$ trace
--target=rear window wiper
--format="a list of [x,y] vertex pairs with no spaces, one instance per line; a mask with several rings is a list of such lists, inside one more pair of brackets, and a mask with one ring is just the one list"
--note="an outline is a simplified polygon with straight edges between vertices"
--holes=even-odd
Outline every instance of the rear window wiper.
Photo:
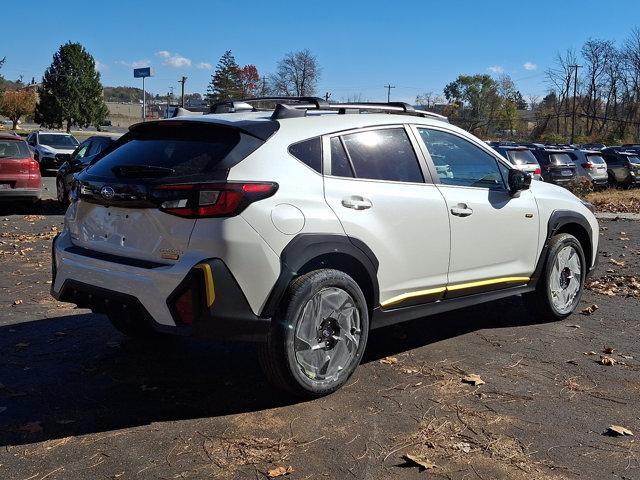
[[168,176],[174,174],[175,170],[171,168],[151,165],[119,165],[121,166],[116,166],[111,169],[114,174],[119,177],[137,177],[141,178],[150,177],[159,177]]

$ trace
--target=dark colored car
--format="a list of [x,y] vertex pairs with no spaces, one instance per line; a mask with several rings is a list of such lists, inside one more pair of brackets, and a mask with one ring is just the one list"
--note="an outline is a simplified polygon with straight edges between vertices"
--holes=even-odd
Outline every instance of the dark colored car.
[[576,167],[566,149],[544,147],[531,149],[532,152],[540,164],[542,177],[545,182],[553,183],[559,185],[564,185],[568,183],[576,177]]
[[58,169],[56,181],[57,200],[66,205],[69,201],[69,195],[74,178],[74,175],[82,170],[94,159],[112,145],[115,141],[113,138],[105,136],[92,136],[81,143],[73,152],[69,160],[64,162]]
[[41,198],[41,191],[42,181],[38,163],[33,158],[26,142],[18,136],[0,134],[0,200],[24,200],[35,202]]
[[610,147],[604,149],[600,152],[607,164],[609,183],[612,186],[616,186],[629,187],[640,184],[640,153],[632,151],[627,151],[622,147]]
[[588,179],[592,184],[595,189],[600,188],[605,188],[608,184],[608,178],[607,165],[600,151],[581,149],[567,150],[567,152],[576,166],[577,170],[577,175]]
[[589,144],[584,144],[580,145],[581,148],[587,150],[595,150],[599,151],[608,147],[604,144],[600,143],[587,143]]
[[497,145],[492,147],[512,164],[517,169],[530,173],[533,179],[537,180],[541,180],[541,168],[535,156],[534,156],[529,148],[523,146],[519,146],[515,145]]

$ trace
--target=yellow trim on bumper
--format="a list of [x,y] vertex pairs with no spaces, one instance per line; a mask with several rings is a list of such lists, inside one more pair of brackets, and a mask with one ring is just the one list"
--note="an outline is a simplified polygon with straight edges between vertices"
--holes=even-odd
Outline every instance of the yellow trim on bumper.
[[205,286],[207,301],[207,306],[210,307],[212,306],[215,300],[215,291],[213,277],[211,268],[209,264],[203,263],[205,264],[199,264],[194,267],[203,271],[205,282]]
[[530,281],[530,277],[502,277],[498,278],[476,281],[443,287],[439,287],[411,292],[404,293],[387,300],[381,303],[381,307],[385,308],[389,306],[401,303],[409,299],[443,293],[449,291],[457,291],[467,289],[500,284],[513,283],[527,283]]

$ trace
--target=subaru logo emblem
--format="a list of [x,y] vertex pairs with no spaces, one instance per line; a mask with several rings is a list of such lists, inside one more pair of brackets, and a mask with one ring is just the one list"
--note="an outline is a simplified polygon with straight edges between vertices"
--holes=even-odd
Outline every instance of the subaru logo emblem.
[[101,190],[100,191],[101,196],[105,199],[108,200],[112,199],[114,197],[115,193],[113,188],[109,186],[103,186]]

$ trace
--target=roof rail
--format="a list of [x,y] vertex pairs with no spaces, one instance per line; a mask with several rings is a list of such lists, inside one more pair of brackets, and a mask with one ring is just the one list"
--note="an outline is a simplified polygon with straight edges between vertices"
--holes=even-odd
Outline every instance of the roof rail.
[[[319,97],[299,96],[269,96],[221,102],[212,106],[211,113],[225,113],[243,111],[254,111],[265,110],[254,107],[249,109],[250,104],[260,102],[273,102],[277,105],[271,118],[276,119],[292,118],[291,109],[310,110],[335,111],[339,114],[354,113],[359,113],[366,111],[393,113],[436,119],[448,123],[448,118],[442,115],[422,110],[417,110],[410,104],[403,102],[360,102],[330,103]],[[277,108],[279,105],[285,105],[290,108]]]

